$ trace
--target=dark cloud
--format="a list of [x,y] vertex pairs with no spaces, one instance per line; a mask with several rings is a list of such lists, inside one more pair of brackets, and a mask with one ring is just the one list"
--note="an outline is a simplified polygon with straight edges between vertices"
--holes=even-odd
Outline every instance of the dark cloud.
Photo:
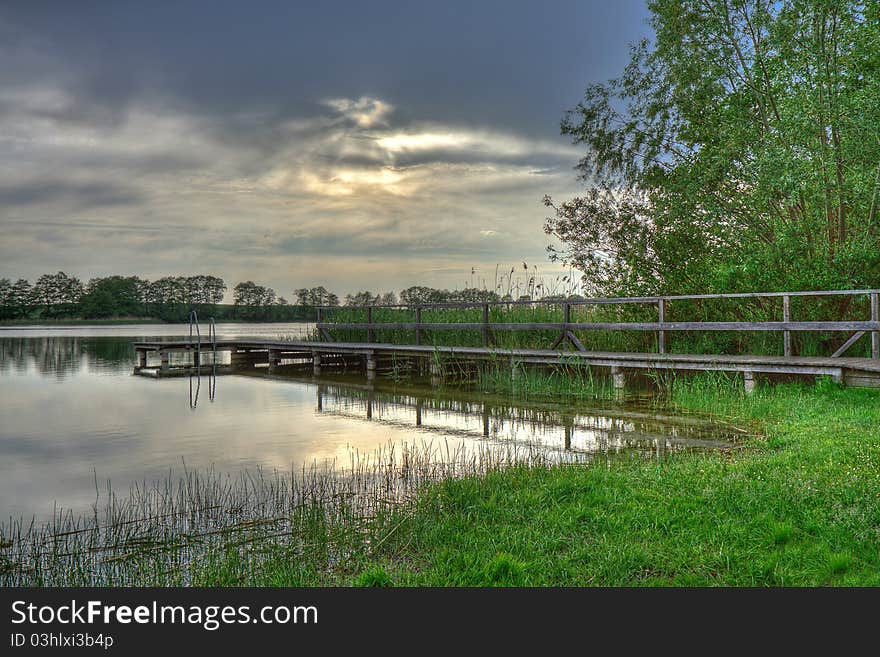
[[85,208],[120,205],[132,205],[144,200],[143,194],[131,186],[100,182],[78,183],[62,180],[49,180],[33,181],[12,185],[0,182],[0,207],[9,208],[58,202],[63,202],[79,208]]
[[[154,3],[118,2],[20,2],[0,6],[0,225],[14,228],[0,245],[0,260],[11,274],[31,277],[62,266],[83,276],[119,272],[155,276],[194,261],[222,276],[246,276],[288,290],[291,277],[303,284],[319,284],[325,276],[352,286],[450,282],[417,280],[421,274],[445,276],[460,263],[490,267],[498,262],[544,258],[542,195],[568,196],[578,189],[573,169],[579,154],[557,133],[561,114],[578,101],[587,83],[617,73],[625,62],[628,44],[646,33],[642,0],[525,2],[496,1],[291,3],[286,0]],[[345,263],[330,271],[315,264],[318,253]],[[64,249],[48,248],[63,238]]]

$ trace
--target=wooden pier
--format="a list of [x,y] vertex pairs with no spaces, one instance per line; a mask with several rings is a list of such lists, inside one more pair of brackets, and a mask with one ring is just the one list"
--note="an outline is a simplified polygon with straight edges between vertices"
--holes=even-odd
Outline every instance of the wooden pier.
[[[448,304],[427,304],[416,307],[385,306],[416,317],[414,321],[373,321],[373,308],[366,309],[367,322],[331,322],[319,320],[316,328],[322,340],[284,341],[248,340],[137,342],[133,344],[137,360],[134,373],[157,376],[186,375],[208,366],[216,373],[228,373],[255,368],[309,370],[315,375],[338,369],[363,371],[369,381],[379,372],[414,372],[431,376],[435,383],[450,371],[465,372],[489,363],[510,368],[511,376],[528,366],[561,366],[602,368],[610,372],[615,389],[624,390],[627,373],[643,371],[721,371],[742,373],[745,389],[752,392],[758,375],[786,375],[827,376],[846,385],[880,387],[880,290],[835,291],[594,299],[567,301]],[[667,353],[667,336],[675,331],[780,332],[782,339],[782,355]],[[781,297],[783,316],[780,321],[746,322],[665,321],[668,305],[679,300],[720,299],[755,299]],[[845,297],[867,296],[871,316],[863,320],[792,321],[790,308],[792,297],[835,295]],[[576,333],[590,330],[617,331],[656,331],[656,353],[597,351],[587,350]],[[572,309],[580,305],[650,304],[656,307],[657,321],[632,322],[571,322]],[[563,322],[489,322],[491,306],[509,307],[527,303],[533,307],[543,303],[562,307]],[[845,332],[851,334],[828,356],[794,356],[791,337],[794,332]],[[559,334],[551,349],[499,348],[493,338],[497,331],[552,331]],[[482,308],[482,322],[422,322],[422,311],[434,308]],[[452,330],[479,331],[483,346],[425,345],[430,332]],[[380,331],[411,331],[415,337],[413,345],[376,341],[375,336]],[[870,357],[848,357],[844,354],[865,336],[870,342]],[[334,341],[333,332],[365,331],[366,341]]]

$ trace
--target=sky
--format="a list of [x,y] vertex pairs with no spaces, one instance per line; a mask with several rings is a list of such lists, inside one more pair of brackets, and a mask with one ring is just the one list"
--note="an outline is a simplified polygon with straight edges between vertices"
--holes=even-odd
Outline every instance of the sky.
[[35,279],[39,274],[61,270],[81,278],[130,273],[148,278],[206,273],[223,277],[229,286],[250,279],[290,298],[293,289],[323,285],[341,295],[362,290],[398,290],[417,284],[448,288],[497,285],[496,272],[526,263],[546,281],[561,271],[547,259],[543,195],[567,199],[583,188],[574,169],[582,149],[559,134],[560,118],[581,99],[587,85],[621,73],[631,44],[650,33],[642,0],[363,2],[109,2],[4,2],[0,2],[0,221],[0,277]]

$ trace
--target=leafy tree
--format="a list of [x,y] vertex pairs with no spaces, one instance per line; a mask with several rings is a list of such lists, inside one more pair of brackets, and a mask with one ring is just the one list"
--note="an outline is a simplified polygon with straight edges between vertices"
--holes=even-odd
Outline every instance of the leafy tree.
[[584,100],[563,118],[562,132],[587,148],[578,168],[593,188],[581,198],[561,204],[545,199],[556,215],[548,219],[544,229],[563,243],[560,249],[551,248],[551,257],[566,261],[583,271],[591,290],[610,294],[869,287],[880,283],[880,3],[837,0],[743,0],[652,0],[649,5],[656,37],[633,48],[630,62],[619,78],[588,87]]
[[98,318],[130,316],[139,316],[143,310],[143,301],[142,292],[145,287],[142,280],[135,276],[126,277],[120,276],[107,277],[90,279],[86,287],[86,292],[81,299],[81,315],[86,318]]
[[74,305],[78,303],[83,292],[83,285],[78,278],[69,276],[60,270],[55,274],[45,274],[40,276],[35,283],[32,291],[35,301],[43,305],[45,316],[56,316],[70,313]]
[[408,305],[414,305],[432,303],[441,303],[448,300],[449,293],[445,290],[440,290],[424,286],[412,286],[405,289],[400,292],[400,303]]
[[345,300],[345,305],[349,307],[363,307],[378,304],[380,297],[368,291],[361,291],[361,292],[346,295]]
[[6,305],[9,315],[13,318],[19,318],[26,317],[31,307],[35,303],[33,289],[29,281],[25,279],[18,279],[9,289],[6,298]]
[[298,305],[305,306],[309,305],[310,292],[308,288],[301,288],[294,290],[295,297],[296,295]]
[[233,296],[237,316],[252,319],[264,319],[268,317],[268,307],[274,305],[276,300],[276,294],[273,289],[256,284],[252,281],[245,281],[237,284],[234,289]]
[[384,293],[379,297],[379,303],[383,305],[396,305],[398,302],[397,295],[392,291]]
[[298,305],[305,306],[335,306],[339,305],[339,300],[337,295],[329,291],[323,286],[309,288],[301,288],[294,290],[294,295],[296,296]]

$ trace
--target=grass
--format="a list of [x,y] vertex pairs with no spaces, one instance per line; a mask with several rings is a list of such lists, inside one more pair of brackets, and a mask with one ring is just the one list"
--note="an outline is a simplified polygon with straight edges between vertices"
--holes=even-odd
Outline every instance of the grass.
[[[172,584],[286,586],[338,585],[365,586],[677,585],[681,586],[880,585],[880,390],[846,389],[827,380],[815,386],[796,383],[763,386],[747,397],[732,376],[704,375],[668,382],[669,404],[678,411],[711,413],[719,421],[754,428],[759,434],[740,451],[682,454],[663,460],[631,459],[574,466],[553,462],[536,453],[429,454],[429,449],[382,455],[369,463],[353,463],[343,474],[305,471],[301,477],[229,478],[193,474],[177,485],[138,490],[88,517],[63,516],[51,527],[0,526],[0,584]],[[537,379],[525,391],[534,397],[540,393]],[[555,398],[561,382],[544,389]]]
[[369,567],[381,567],[400,585],[739,585],[880,585],[880,498],[876,493],[880,480],[880,391],[843,389],[826,383],[816,388],[792,384],[763,389],[753,396],[735,395],[720,377],[702,377],[672,388],[672,398],[680,409],[710,409],[727,420],[757,424],[764,433],[749,449],[732,455],[711,453],[684,455],[663,462],[629,461],[610,467],[516,467],[484,476],[445,481],[423,492],[407,533],[412,540],[375,556]]

